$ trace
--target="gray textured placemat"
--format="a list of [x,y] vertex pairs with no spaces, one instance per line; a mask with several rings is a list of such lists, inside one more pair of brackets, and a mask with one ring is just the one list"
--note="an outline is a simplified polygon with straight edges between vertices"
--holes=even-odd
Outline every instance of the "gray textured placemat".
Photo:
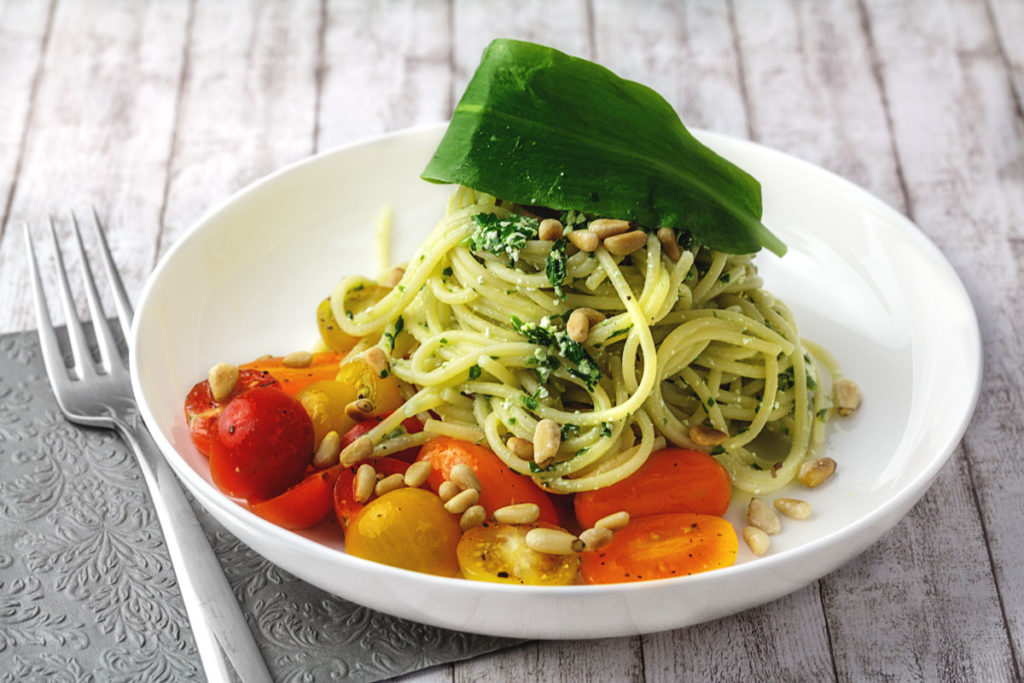
[[[133,456],[113,432],[79,429],[64,420],[51,394],[38,350],[35,332],[0,336],[0,681],[48,680],[151,681],[203,679],[198,655],[155,516]],[[518,642],[443,630],[391,617],[350,603],[304,583],[264,560],[225,531],[199,508],[197,512],[229,577],[276,681],[376,680],[484,653]]]

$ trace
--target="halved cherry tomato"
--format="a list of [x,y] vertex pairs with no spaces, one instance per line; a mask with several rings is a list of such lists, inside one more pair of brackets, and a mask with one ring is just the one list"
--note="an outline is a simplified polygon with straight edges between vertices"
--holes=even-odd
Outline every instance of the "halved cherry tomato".
[[217,433],[210,455],[210,467],[213,480],[220,490],[231,496],[258,501],[276,497],[301,480],[311,460],[314,444],[312,423],[298,401],[276,388],[255,388],[237,396],[226,406],[217,423]]
[[313,421],[317,444],[329,430],[343,435],[356,425],[356,421],[347,415],[345,409],[348,404],[360,398],[367,398],[374,406],[373,415],[389,414],[403,402],[397,381],[393,376],[381,377],[371,369],[368,363],[362,358],[355,358],[344,364],[330,379],[318,381],[307,385],[297,392],[296,396]]
[[359,514],[350,520],[345,532],[345,548],[348,553],[358,557],[414,571],[444,576],[460,576],[456,550],[461,531],[456,517],[445,510],[443,502],[432,492],[418,488],[401,488],[370,501]]
[[736,561],[738,542],[735,531],[729,522],[717,516],[686,513],[675,513],[632,519],[624,529],[616,532],[610,544],[597,551],[583,552],[580,569],[584,580],[590,584],[621,583],[684,576],[730,566]]
[[[342,330],[335,317],[331,305],[331,300],[329,296],[320,303],[317,309],[317,321],[322,340],[327,347],[336,351],[348,351],[359,341],[358,337],[350,336]],[[359,313],[380,300],[389,292],[389,288],[377,285],[371,285],[352,292],[346,297],[346,305],[353,314]]]
[[534,484],[532,480],[511,470],[491,451],[475,444],[448,437],[440,437],[427,442],[420,451],[417,460],[431,462],[433,469],[428,481],[432,489],[437,491],[443,481],[448,478],[451,468],[458,463],[465,463],[474,471],[481,485],[479,504],[483,506],[488,514],[501,507],[516,503],[536,503],[540,509],[540,520],[552,524],[558,524],[558,515],[548,495]]
[[528,547],[525,540],[527,533],[539,525],[516,525],[489,523],[469,530],[462,535],[457,548],[459,565],[464,578],[472,580],[502,583],[534,585],[567,585],[573,583],[579,564],[579,556],[574,553],[570,555],[555,555],[536,552]]
[[213,399],[208,380],[197,383],[190,391],[185,400],[185,413],[192,440],[198,451],[204,455],[209,456],[211,446],[215,437],[217,420],[229,401],[236,396],[252,388],[278,386],[279,384],[273,376],[266,372],[250,370],[240,370],[234,391],[223,401],[219,402]]
[[628,511],[633,518],[675,512],[688,512],[722,516],[728,507],[732,488],[730,476],[723,466],[707,454],[685,449],[671,448],[653,453],[637,471],[622,481],[605,488],[576,494],[574,501],[577,519],[583,528],[591,527],[600,518],[621,510]]
[[274,357],[264,360],[259,360],[238,366],[242,369],[270,372],[280,383],[282,391],[293,396],[302,388],[318,381],[335,378],[339,368],[339,364],[346,354],[332,351],[313,354],[312,363],[307,367],[288,367],[283,364],[283,357]]
[[[343,449],[378,425],[385,418],[390,414],[371,418],[357,423],[342,436],[341,445]],[[417,417],[410,417],[402,421],[401,426],[408,435],[422,432],[423,426]],[[414,447],[405,450],[390,454],[389,457],[411,463],[416,459],[419,449]]]
[[[348,524],[349,520],[361,511],[366,505],[356,501],[354,488],[355,476],[358,466],[343,467],[334,485],[332,498],[336,518],[343,528]],[[384,457],[371,462],[378,474],[384,477],[397,473],[404,473],[409,464],[390,457]]]
[[340,464],[328,469],[316,472],[307,476],[297,484],[278,496],[251,506],[252,511],[261,517],[283,528],[294,530],[310,528],[325,520],[332,512],[332,492],[342,470]]

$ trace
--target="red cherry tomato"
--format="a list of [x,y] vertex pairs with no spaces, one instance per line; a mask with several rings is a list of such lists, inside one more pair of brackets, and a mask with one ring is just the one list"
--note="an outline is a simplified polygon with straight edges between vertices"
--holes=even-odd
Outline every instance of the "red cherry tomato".
[[279,386],[278,380],[267,372],[243,369],[239,371],[239,377],[234,390],[224,401],[218,402],[214,400],[207,380],[197,383],[187,395],[184,407],[187,420],[193,442],[201,454],[209,456],[212,443],[215,437],[217,420],[229,401],[240,394],[257,387],[274,387]]
[[[365,507],[365,503],[360,503],[355,500],[355,476],[358,466],[342,468],[334,485],[333,494],[334,510],[338,521],[342,528],[346,527],[349,520]],[[371,462],[378,474],[384,477],[397,473],[404,473],[409,464],[389,456]]]
[[311,460],[314,446],[313,425],[308,415],[297,400],[277,388],[256,388],[237,396],[226,406],[217,423],[217,432],[210,455],[210,467],[213,480],[220,490],[231,496],[257,501],[267,500],[282,493],[301,480]]
[[315,526],[326,519],[332,511],[332,492],[342,470],[340,464],[328,469],[316,472],[307,476],[299,483],[278,496],[251,506],[252,511],[263,518],[283,528],[294,530],[305,529]]
[[[373,417],[357,423],[342,436],[341,447],[343,449],[360,437],[364,435],[390,415],[390,412],[386,415]],[[423,431],[423,425],[417,418],[411,417],[402,421],[401,425],[409,435]],[[418,448],[412,448],[390,454],[389,457],[410,463],[415,460],[419,450]]]

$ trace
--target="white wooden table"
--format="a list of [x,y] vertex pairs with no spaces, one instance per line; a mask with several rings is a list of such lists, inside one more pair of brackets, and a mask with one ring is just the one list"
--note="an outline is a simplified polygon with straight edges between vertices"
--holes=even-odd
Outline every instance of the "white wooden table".
[[0,332],[33,328],[20,223],[41,224],[49,212],[95,203],[110,225],[110,238],[130,291],[137,292],[162,253],[214,202],[273,169],[341,143],[449,116],[487,41],[499,35],[536,40],[597,61],[662,92],[690,126],[747,137],[823,166],[865,187],[911,217],[955,265],[978,310],[984,342],[985,380],[977,413],[960,448],[910,516],[861,557],[802,591],[748,612],[679,631],[593,642],[543,642],[416,674],[414,680],[866,680],[1020,680],[1024,627],[1024,467],[1022,460],[1024,394],[1024,4],[1018,0],[834,0],[661,2],[520,0],[514,3],[433,0],[368,3],[352,0],[142,2],[138,0],[0,0]]

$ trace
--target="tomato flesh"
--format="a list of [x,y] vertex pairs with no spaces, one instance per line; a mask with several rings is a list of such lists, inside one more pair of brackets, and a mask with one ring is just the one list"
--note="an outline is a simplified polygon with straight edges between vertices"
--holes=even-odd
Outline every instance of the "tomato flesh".
[[219,402],[214,400],[208,380],[204,380],[196,384],[187,395],[184,407],[188,426],[193,443],[201,454],[209,456],[214,438],[215,440],[217,420],[230,400],[252,388],[280,386],[277,380],[266,371],[240,370],[235,388],[225,400]]
[[582,528],[591,527],[600,518],[621,510],[627,511],[632,518],[661,514],[684,512],[722,516],[728,507],[732,489],[731,478],[726,469],[710,455],[692,450],[670,448],[653,453],[639,469],[629,477],[606,488],[580,493],[574,497],[576,516]]
[[330,351],[313,354],[311,365],[304,367],[290,367],[284,364],[284,357],[279,356],[255,361],[239,366],[242,369],[264,371],[273,375],[279,382],[283,391],[294,396],[299,390],[315,382],[334,378],[337,373],[340,363],[345,357],[344,353]]
[[210,467],[213,480],[220,490],[229,495],[254,501],[266,500],[279,495],[301,480],[311,460],[314,444],[312,423],[300,404],[294,398],[275,388],[256,388],[237,396],[226,406],[217,423],[217,432],[210,455]]
[[641,581],[684,576],[730,566],[735,563],[738,550],[738,541],[735,531],[729,522],[717,516],[686,513],[675,513],[634,519],[623,529],[616,532],[611,542],[600,550],[582,553],[581,574],[588,584],[599,584]]
[[446,511],[440,498],[429,491],[418,488],[401,488],[372,500],[350,521],[345,532],[346,551],[355,556],[393,566],[419,572],[452,577],[460,576],[456,550],[460,534],[459,524],[456,517]]
[[251,506],[252,511],[261,517],[281,527],[292,530],[298,530],[312,527],[324,521],[332,512],[332,492],[342,470],[341,465],[308,475],[302,481],[278,496]]
[[426,443],[420,451],[417,461],[431,461],[433,470],[428,481],[432,489],[437,491],[443,481],[449,478],[450,471],[456,464],[464,463],[473,469],[481,485],[479,504],[483,506],[488,514],[501,507],[517,503],[536,503],[540,509],[540,520],[552,524],[558,524],[558,515],[548,495],[534,484],[532,480],[511,470],[491,451],[475,444],[447,437],[439,437]]
[[570,555],[554,555],[535,552],[526,545],[526,534],[538,525],[514,525],[495,523],[489,523],[471,529],[464,533],[457,547],[459,566],[464,578],[479,581],[526,585],[568,585],[574,581],[579,563],[579,556],[574,553]]

